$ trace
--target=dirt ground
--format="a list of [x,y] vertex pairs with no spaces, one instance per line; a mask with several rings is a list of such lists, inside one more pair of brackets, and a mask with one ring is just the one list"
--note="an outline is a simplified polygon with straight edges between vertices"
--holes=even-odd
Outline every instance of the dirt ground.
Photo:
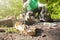
[[[31,36],[21,35],[18,33],[10,33],[0,32],[0,40],[60,40],[60,22],[52,22],[58,25],[53,26],[57,28],[48,28],[49,26],[50,25],[46,24],[45,25],[42,23],[35,24],[35,27],[36,26],[40,28],[41,26],[41,29],[36,30],[36,35],[35,36]],[[52,24],[50,26],[53,27]],[[34,25],[33,25],[33,26],[34,26]]]

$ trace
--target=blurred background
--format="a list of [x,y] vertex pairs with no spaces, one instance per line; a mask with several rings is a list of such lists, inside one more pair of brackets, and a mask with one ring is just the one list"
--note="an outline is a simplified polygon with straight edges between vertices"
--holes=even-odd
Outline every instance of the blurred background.
[[22,14],[22,4],[23,4],[22,0],[0,0],[0,18],[2,18],[8,15],[12,16],[13,15],[14,16],[18,16],[21,12]]
[[[4,18],[5,16],[10,15],[18,16],[19,14],[23,12],[22,9],[23,1],[25,0],[0,0],[0,18]],[[47,4],[48,11],[51,16],[52,19],[60,19],[60,0],[38,0],[42,3]]]

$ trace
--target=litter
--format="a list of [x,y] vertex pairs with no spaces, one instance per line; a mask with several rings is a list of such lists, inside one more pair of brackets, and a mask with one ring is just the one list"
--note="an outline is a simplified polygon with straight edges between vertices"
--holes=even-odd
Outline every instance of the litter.
[[19,30],[20,33],[26,35],[24,34],[28,35],[32,35],[30,36],[35,35],[35,29],[37,28],[33,27],[30,27],[28,30],[27,26],[23,24],[19,24],[19,22],[16,22],[15,25],[15,29]]
[[26,27],[18,22],[16,22],[15,25],[15,29],[19,30],[22,34],[25,30],[26,28]]
[[31,27],[28,31],[27,29],[27,34],[32,36],[36,34],[35,33],[36,28],[35,27]]

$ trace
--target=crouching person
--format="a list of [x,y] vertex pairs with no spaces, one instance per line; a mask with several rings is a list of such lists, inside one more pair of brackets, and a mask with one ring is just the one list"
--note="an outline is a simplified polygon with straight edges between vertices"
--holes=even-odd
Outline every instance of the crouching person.
[[[27,8],[27,11],[25,19],[26,21],[30,19],[30,16],[34,16],[35,18],[35,15],[38,11],[38,15],[37,18],[40,20],[45,21],[44,18],[44,12],[43,14],[44,10],[43,12],[45,5],[44,4],[40,4],[38,0],[28,0],[24,3],[23,8]],[[43,9],[42,10],[42,8],[43,8]]]

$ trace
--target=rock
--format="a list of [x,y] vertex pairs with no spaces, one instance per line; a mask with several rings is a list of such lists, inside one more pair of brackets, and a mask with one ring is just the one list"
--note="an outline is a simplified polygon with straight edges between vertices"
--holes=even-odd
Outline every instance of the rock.
[[45,26],[45,28],[50,29],[55,29],[57,25],[58,24],[54,23],[45,22],[44,21],[43,26]]
[[8,26],[9,27],[13,27],[14,24],[17,19],[13,16],[9,16],[5,17],[5,18],[0,20],[0,25]]
[[33,26],[34,27],[30,27],[27,31],[27,34],[31,36],[35,35],[35,30],[37,29]]
[[15,23],[15,27],[18,31],[19,30],[20,33],[26,35],[35,35],[35,29],[37,28],[33,27],[27,28],[27,26],[23,24],[21,24],[18,22]]
[[24,16],[25,15],[21,14],[19,15],[19,19],[24,20]]
[[0,32],[7,32],[5,31],[9,28],[0,28]]
[[18,30],[20,30],[18,31],[22,34],[25,33],[26,26],[24,24],[17,22],[16,21],[14,28]]

